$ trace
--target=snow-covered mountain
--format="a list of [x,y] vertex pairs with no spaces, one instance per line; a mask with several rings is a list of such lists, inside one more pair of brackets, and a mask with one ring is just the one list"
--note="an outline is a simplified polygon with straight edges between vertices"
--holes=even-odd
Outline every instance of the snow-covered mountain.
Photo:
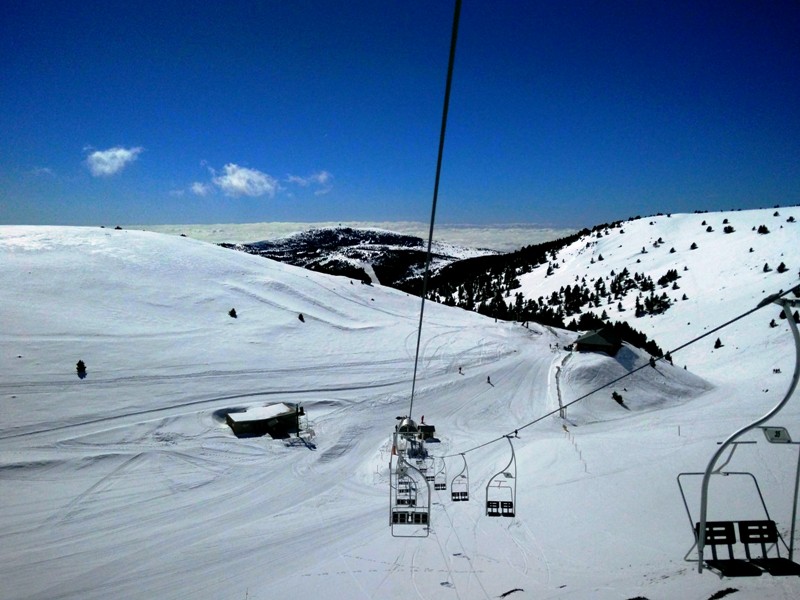
[[[471,501],[452,503],[448,490],[434,492],[429,538],[393,539],[389,525],[389,465],[395,416],[408,414],[420,300],[397,290],[314,272],[185,238],[142,232],[87,228],[2,226],[0,230],[0,397],[4,418],[0,426],[0,597],[5,599],[96,598],[574,598],[704,598],[735,588],[737,598],[797,598],[799,578],[766,576],[726,582],[683,559],[692,544],[691,525],[675,481],[678,472],[703,470],[720,439],[775,405],[788,387],[795,351],[786,321],[765,325],[778,311],[768,307],[718,333],[725,345],[713,351],[708,339],[651,368],[646,354],[626,345],[616,357],[564,351],[577,334],[531,323],[528,327],[433,303],[426,303],[413,415],[437,427],[432,453],[444,457],[450,477],[461,468],[461,452],[469,463]],[[756,266],[739,257],[726,263],[708,249],[709,266],[692,262],[678,283],[690,298],[648,319],[679,341],[746,311],[764,295],[797,283],[796,275],[760,274],[762,286],[751,289]],[[532,297],[574,268],[588,255],[584,271],[594,277],[591,253],[623,266],[641,257],[621,255],[621,237],[659,272],[696,237],[695,257],[712,245],[712,233],[686,234],[675,224],[697,216],[674,216],[623,224],[588,247],[560,254],[557,275],[519,283]],[[793,446],[768,444],[753,433],[729,466],[756,473],[773,519],[788,540],[796,459]],[[278,402],[302,403],[315,436],[307,445],[263,438],[235,438],[223,419],[228,412]],[[515,518],[484,517],[485,484],[510,460],[506,433],[516,430],[517,500]],[[709,518],[753,517],[761,507],[751,488],[715,495]],[[731,218],[748,247],[774,244],[795,225],[768,221],[770,234],[752,235]],[[775,421],[799,438],[797,397]],[[786,242],[784,262],[796,274],[796,244]],[[76,376],[76,361],[87,364],[86,378]],[[559,419],[558,408],[584,396]],[[712,268],[724,269],[725,278],[710,279]],[[610,387],[604,383],[631,374]]]
[[[768,294],[796,286],[800,277],[800,207],[791,207],[710,213],[678,214],[638,218],[597,229],[555,252],[548,262],[518,276],[519,288],[506,295],[512,306],[520,296],[522,303],[557,306],[565,323],[588,313],[627,323],[656,341],[666,352],[753,307]],[[722,354],[769,334],[771,320],[780,321],[780,309],[774,306],[754,319],[681,352],[682,363],[702,374],[705,356],[713,352],[717,336],[728,347]]]
[[[427,242],[418,237],[372,228],[327,227],[313,229],[278,239],[244,244],[220,244],[223,246],[317,271],[359,279],[365,282],[400,288],[409,280],[421,277],[424,272],[427,250]],[[435,273],[445,266],[466,258],[498,254],[493,250],[465,248],[442,242],[434,242],[431,249],[431,272]]]

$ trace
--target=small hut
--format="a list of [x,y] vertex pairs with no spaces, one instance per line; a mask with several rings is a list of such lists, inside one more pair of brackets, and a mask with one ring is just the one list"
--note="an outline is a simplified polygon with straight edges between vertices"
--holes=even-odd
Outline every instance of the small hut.
[[580,352],[602,352],[614,357],[622,346],[622,341],[611,329],[605,328],[600,330],[590,331],[579,337],[574,343],[574,349]]
[[279,403],[266,406],[250,408],[243,412],[234,412],[226,414],[226,421],[237,437],[243,437],[262,436],[268,434],[275,438],[286,438],[291,433],[298,433],[300,417],[304,415],[304,409],[298,404]]
[[420,424],[419,429],[419,439],[423,440],[423,441],[435,439],[435,426],[427,424]]

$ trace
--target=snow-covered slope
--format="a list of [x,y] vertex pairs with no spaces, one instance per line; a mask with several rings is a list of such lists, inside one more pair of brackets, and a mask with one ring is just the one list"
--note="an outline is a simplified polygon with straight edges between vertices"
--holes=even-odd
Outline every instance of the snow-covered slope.
[[[604,311],[611,320],[626,321],[633,327],[654,338],[664,351],[674,349],[758,304],[765,296],[797,285],[800,280],[800,207],[709,213],[663,215],[632,220],[582,238],[558,252],[553,261],[550,275],[541,267],[519,277],[524,298],[549,297],[563,287],[584,283],[594,292],[598,279],[603,279],[605,288],[610,291],[612,279],[627,269],[631,280],[637,273],[656,282],[670,270],[676,271],[679,278],[663,287],[656,284],[655,295],[666,294],[672,305],[663,313],[636,317],[636,298],[649,296],[634,288],[618,297],[611,293],[596,306],[584,305],[581,311],[566,320],[590,311],[599,316]],[[780,308],[773,307],[675,355],[675,360],[702,374],[713,375],[717,362],[705,360],[713,354],[734,368],[741,358],[738,350],[750,344],[768,345],[785,337],[786,326],[770,331],[769,323],[773,318],[779,323]],[[716,350],[712,347],[718,336],[725,347]],[[765,226],[770,233],[758,233],[759,226]],[[781,264],[785,266],[785,272],[778,271]],[[726,226],[734,230],[725,234]]]
[[[394,290],[315,273],[189,239],[142,232],[60,227],[0,227],[0,397],[4,418],[0,426],[0,598],[495,598],[507,593],[513,598],[706,598],[730,585],[682,560],[693,538],[674,478],[679,471],[703,469],[718,439],[776,403],[787,383],[794,352],[785,327],[759,329],[731,355],[708,352],[701,371],[658,363],[568,408],[566,421],[558,418],[558,407],[647,362],[647,355],[626,346],[616,358],[563,352],[575,335],[531,325],[530,329],[431,303],[426,304],[414,413],[437,427],[436,455],[467,453],[472,501],[452,504],[448,491],[434,493],[430,538],[393,539],[388,526],[388,468],[395,417],[408,412],[420,300]],[[223,421],[227,411],[276,402],[301,402],[316,434],[310,446],[265,438],[236,439]],[[789,448],[759,444],[744,451],[737,466],[756,470],[782,533],[788,532],[795,459]],[[481,445],[553,411],[557,413],[521,430],[515,444],[519,469],[516,519],[483,517],[484,486],[510,458],[507,442]],[[800,590],[796,579],[767,577],[735,583],[741,598],[795,598]],[[706,305],[697,297],[691,320],[716,323],[717,304]],[[782,424],[792,429],[800,412],[791,406]],[[88,376],[79,380],[74,369],[78,359],[86,362]],[[717,502],[711,516],[726,512],[730,501]],[[612,389],[623,393],[624,406],[611,400]],[[462,461],[458,456],[447,463],[451,476]],[[783,369],[763,383],[767,366]]]

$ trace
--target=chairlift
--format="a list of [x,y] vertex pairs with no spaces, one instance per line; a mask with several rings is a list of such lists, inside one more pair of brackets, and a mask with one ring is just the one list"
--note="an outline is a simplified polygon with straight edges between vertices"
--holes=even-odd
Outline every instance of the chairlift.
[[486,488],[486,515],[492,517],[515,517],[517,471],[515,455],[511,436],[506,435],[507,439],[511,448],[511,457],[506,467],[494,475],[488,482]]
[[438,470],[436,470],[434,477],[434,490],[442,491],[447,489],[446,468],[446,461],[442,458],[440,461],[440,466]]
[[[435,481],[436,472],[435,465],[435,458],[432,456],[428,456],[424,461],[424,473],[427,481]],[[436,489],[435,486],[434,484],[434,489]]]
[[[762,425],[782,410],[796,389],[800,375],[800,334],[791,314],[791,307],[800,305],[800,299],[771,296],[764,300],[759,306],[774,302],[782,307],[794,339],[796,352],[794,373],[787,392],[782,400],[763,416],[733,433],[718,447],[703,473],[679,473],[678,482],[695,540],[685,559],[697,548],[698,573],[707,567],[722,576],[733,577],[760,576],[765,572],[774,576],[785,575],[800,575],[800,564],[794,562],[794,543],[798,494],[800,487],[800,456],[798,463],[791,523],[790,541],[788,546],[779,533],[774,520],[770,516],[762,493],[754,474],[747,472],[723,471],[739,445],[756,443],[736,440],[745,433],[759,427],[763,430],[768,442],[789,445],[800,445],[792,440],[785,428]],[[748,478],[753,482],[762,506],[765,519],[744,518],[720,520],[708,519],[709,488],[713,476],[736,476]],[[683,483],[692,476],[701,478],[699,521],[695,522],[690,511]],[[734,557],[734,547],[737,543],[736,530],[738,525],[738,544],[744,547],[745,556],[740,558]],[[727,558],[720,558],[717,551],[718,547],[727,547]],[[716,464],[729,447],[731,451],[721,465]],[[788,551],[788,559],[780,555],[780,544]],[[750,546],[754,546],[761,551],[758,556],[754,556]],[[711,559],[703,555],[707,546],[711,550]],[[768,551],[774,551],[775,556],[770,556]]]
[[[711,556],[705,558],[703,566],[725,577],[744,577],[761,576],[762,570],[741,556],[737,558],[734,549],[737,545],[736,530],[736,521],[720,520],[720,515],[716,514],[705,522],[705,526],[701,529],[700,521],[693,516],[687,498],[688,493],[696,490],[705,472],[685,472],[678,475],[677,480],[688,518],[693,531],[695,542],[683,558],[687,560],[697,546],[702,530],[705,544],[711,551]],[[739,446],[756,443],[751,441],[741,441],[731,444],[731,450],[721,466],[712,473],[717,483],[714,488],[718,494],[730,501],[737,499],[740,513],[748,520],[743,522],[754,522],[758,518],[760,522],[773,522],[757,479],[753,473],[745,471],[727,471],[723,470],[730,461]]]
[[469,481],[468,468],[465,456],[462,452],[463,465],[462,470],[456,475],[454,477],[451,482],[451,501],[469,501]]
[[393,469],[390,463],[391,472],[390,481],[390,524],[393,537],[427,537],[429,533],[431,492],[429,484],[422,473],[413,465],[407,462],[403,455],[399,454]]

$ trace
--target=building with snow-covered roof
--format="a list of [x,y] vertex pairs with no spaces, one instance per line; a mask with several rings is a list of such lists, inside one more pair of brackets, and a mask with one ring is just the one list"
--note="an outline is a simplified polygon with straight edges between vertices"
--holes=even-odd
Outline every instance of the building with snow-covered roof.
[[612,331],[608,329],[590,331],[579,337],[574,343],[574,350],[582,352],[602,352],[614,357],[621,347],[622,343],[621,339]]
[[288,437],[290,433],[297,433],[299,429],[299,418],[305,414],[303,408],[298,404],[279,403],[270,405],[250,408],[242,412],[232,412],[227,414],[226,421],[236,435],[241,437],[248,436],[260,436],[268,434],[275,438]]

